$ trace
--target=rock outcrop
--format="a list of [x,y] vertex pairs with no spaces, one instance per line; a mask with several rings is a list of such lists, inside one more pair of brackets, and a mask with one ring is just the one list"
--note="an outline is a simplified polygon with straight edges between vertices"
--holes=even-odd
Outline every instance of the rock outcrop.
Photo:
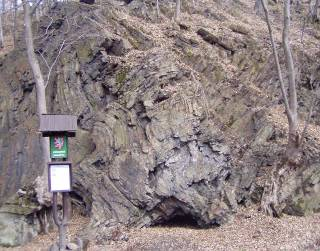
[[19,189],[17,194],[11,197],[4,203],[0,209],[0,242],[1,246],[15,246],[19,245],[24,244],[31,241],[34,237],[38,235],[40,228],[39,218],[37,217],[37,213],[41,210],[35,198],[36,194],[31,194],[23,190]]
[[[58,3],[49,11],[54,20],[44,17],[37,25],[38,34],[47,34],[36,39],[36,49],[53,62],[62,43],[65,45],[48,83],[47,91],[49,111],[53,113],[67,113],[79,116],[77,138],[70,140],[70,150],[74,176],[74,190],[71,195],[76,205],[91,217],[90,229],[97,229],[93,234],[103,234],[103,230],[120,223],[129,226],[149,226],[168,221],[176,216],[190,217],[200,226],[220,225],[229,220],[238,205],[261,201],[265,181],[281,154],[286,136],[284,122],[279,125],[274,121],[283,119],[280,101],[275,87],[267,83],[273,82],[273,72],[270,68],[270,55],[264,50],[265,44],[254,37],[246,26],[224,26],[224,35],[219,28],[203,26],[202,20],[222,23],[235,17],[215,13],[219,7],[212,6],[209,13],[208,6],[199,4],[194,20],[173,24],[167,21],[162,24],[154,23],[152,17],[153,10],[150,2],[131,1],[127,3],[109,0],[104,8],[74,3]],[[41,162],[37,118],[35,110],[35,87],[28,65],[21,48],[0,59],[1,80],[0,107],[0,204],[4,205],[0,211],[0,218],[8,217],[4,202],[24,184],[31,184],[44,166]],[[320,181],[315,166],[304,171],[304,179],[297,186],[305,184],[304,190],[313,187],[309,196],[313,202]],[[301,209],[301,197],[305,198],[305,192],[296,191],[288,205],[299,204]],[[34,215],[34,209],[22,216],[16,212],[12,216],[22,222]],[[308,212],[320,209],[319,203],[308,204]],[[172,14],[170,9],[162,8],[165,20]],[[33,236],[38,229],[35,223],[27,235]],[[11,241],[8,245],[22,244],[26,238],[20,237],[20,243]],[[297,209],[287,208],[287,212],[296,213]]]

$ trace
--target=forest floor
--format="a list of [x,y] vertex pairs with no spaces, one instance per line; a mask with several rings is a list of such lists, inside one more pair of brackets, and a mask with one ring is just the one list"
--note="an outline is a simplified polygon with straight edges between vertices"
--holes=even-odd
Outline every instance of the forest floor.
[[[98,245],[90,242],[88,249],[90,251],[106,250],[111,251],[138,251],[143,250],[158,251],[185,250],[183,251],[205,250],[268,250],[320,250],[320,213],[304,217],[285,216],[281,218],[273,218],[264,215],[253,207],[251,208],[244,208],[239,211],[230,222],[220,227],[204,229],[197,228],[193,225],[186,225],[176,222],[171,224],[155,227],[129,230],[128,235],[128,241],[123,241],[111,242],[106,245]],[[1,251],[37,251],[48,250],[49,247],[57,237],[57,232],[54,231],[48,235],[39,236],[32,242],[25,246],[14,248],[2,248]],[[76,216],[71,222],[69,232],[71,240],[88,222],[88,219]]]

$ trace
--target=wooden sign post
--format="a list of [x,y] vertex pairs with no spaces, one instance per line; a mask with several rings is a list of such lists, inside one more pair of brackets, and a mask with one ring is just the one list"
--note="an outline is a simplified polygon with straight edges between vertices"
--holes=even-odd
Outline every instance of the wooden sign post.
[[[67,161],[69,152],[68,147],[68,137],[75,137],[77,126],[77,117],[70,115],[42,114],[40,118],[40,131],[43,137],[50,137],[50,157],[52,162],[48,162],[48,177],[49,191],[53,193],[53,218],[55,223],[58,227],[59,233],[59,250],[66,250],[66,226],[67,226],[71,216],[71,203],[69,193],[72,189],[72,163]],[[57,206],[57,198],[59,192],[62,193],[63,212],[62,217],[59,218]]]

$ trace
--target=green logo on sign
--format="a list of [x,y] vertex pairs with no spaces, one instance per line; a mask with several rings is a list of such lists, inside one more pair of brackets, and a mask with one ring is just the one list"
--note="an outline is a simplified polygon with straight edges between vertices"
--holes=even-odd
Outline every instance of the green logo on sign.
[[50,139],[50,154],[51,158],[67,158],[68,156],[68,140],[67,136],[51,136]]

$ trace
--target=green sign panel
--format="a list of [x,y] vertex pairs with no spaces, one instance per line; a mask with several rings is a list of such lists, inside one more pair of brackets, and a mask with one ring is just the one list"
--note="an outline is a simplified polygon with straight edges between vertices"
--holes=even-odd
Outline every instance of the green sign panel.
[[67,158],[68,156],[68,137],[66,136],[51,136],[50,139],[50,154],[51,158]]

